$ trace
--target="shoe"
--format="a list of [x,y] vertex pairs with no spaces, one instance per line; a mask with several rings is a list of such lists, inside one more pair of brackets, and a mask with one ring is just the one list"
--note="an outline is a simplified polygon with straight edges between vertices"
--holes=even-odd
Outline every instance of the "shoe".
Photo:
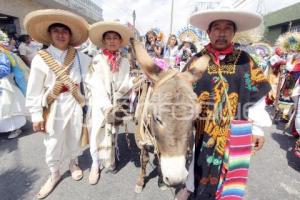
[[100,177],[100,172],[98,167],[91,167],[90,173],[89,176],[89,183],[90,185],[94,185],[97,184],[98,181]]
[[82,171],[77,164],[73,163],[72,164],[71,163],[69,167],[71,174],[72,178],[76,181],[78,181],[82,179],[83,177],[83,173]]
[[16,129],[18,130],[11,131],[8,136],[8,139],[12,139],[18,137],[22,132],[22,130],[20,129]]
[[50,194],[61,179],[61,176],[55,177],[57,178],[52,178],[52,176],[50,176],[46,182],[41,188],[39,192],[37,193],[36,198],[38,199],[42,199],[46,197]]
[[192,192],[188,191],[186,187],[185,187],[181,189],[176,195],[174,200],[187,200],[189,197],[191,193]]

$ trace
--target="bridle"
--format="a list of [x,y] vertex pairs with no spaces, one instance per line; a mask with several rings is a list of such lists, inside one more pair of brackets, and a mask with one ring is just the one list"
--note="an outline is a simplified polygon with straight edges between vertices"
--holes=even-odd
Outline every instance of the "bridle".
[[[157,139],[151,128],[153,124],[153,114],[149,112],[147,108],[143,108],[146,109],[147,109],[147,111],[143,117],[142,121],[143,131],[146,136],[150,139],[151,145],[153,145],[154,149],[154,153],[157,157],[160,165],[160,154],[157,143]],[[146,99],[148,102],[152,95],[157,89],[158,88],[169,80],[171,79],[179,73],[178,71],[174,70],[169,70],[167,74],[158,80],[158,81],[154,86],[150,96],[149,99]],[[185,154],[186,160],[186,166],[189,166],[192,160],[193,154],[193,145],[190,145],[191,141],[189,141],[189,144]]]

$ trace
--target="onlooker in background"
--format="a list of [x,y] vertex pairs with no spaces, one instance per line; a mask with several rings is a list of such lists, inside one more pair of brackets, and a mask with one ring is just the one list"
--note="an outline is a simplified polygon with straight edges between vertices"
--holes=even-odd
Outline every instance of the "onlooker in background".
[[169,63],[173,68],[175,66],[175,62],[177,54],[179,53],[178,46],[178,41],[176,35],[172,34],[173,35],[170,35],[168,39],[167,44],[164,49],[164,57]]
[[8,50],[14,53],[18,54],[17,43],[16,37],[15,36],[11,36],[13,37],[10,37],[9,42]]
[[153,31],[151,30],[146,33],[146,40],[145,47],[148,53],[151,57],[155,57],[160,58],[162,57],[162,48],[161,43],[157,38],[157,34]]
[[182,69],[189,60],[197,51],[197,50],[196,46],[192,43],[191,39],[187,38],[188,39],[185,39],[179,47],[178,49],[179,51],[178,55],[180,58],[180,69]]
[[39,45],[34,44],[32,41],[31,37],[28,35],[22,35],[19,37],[19,41],[21,42],[18,48],[20,56],[29,68],[31,64],[31,62],[33,58],[37,53],[37,52],[40,48],[36,47]]

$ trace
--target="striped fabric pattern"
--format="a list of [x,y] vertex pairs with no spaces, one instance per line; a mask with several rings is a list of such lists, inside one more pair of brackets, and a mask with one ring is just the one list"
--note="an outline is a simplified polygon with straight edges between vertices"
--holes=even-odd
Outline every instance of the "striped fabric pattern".
[[67,87],[76,100],[80,105],[84,106],[84,98],[80,92],[78,87],[77,84],[72,81],[69,76],[70,70],[75,58],[76,51],[74,48],[70,48],[68,51],[66,56],[64,62],[63,66],[59,65],[54,59],[47,51],[43,50],[42,50],[38,52],[44,61],[55,74],[56,78],[56,82],[54,87],[53,88],[53,89],[49,94],[47,98],[47,104],[50,105],[57,97],[60,94],[64,87]]
[[248,170],[250,162],[250,158],[252,149],[252,125],[250,122],[242,120],[232,120],[230,127],[230,135],[228,143],[226,149],[224,159],[224,163],[221,170],[221,176],[216,195],[216,199],[221,200],[240,200],[244,198],[246,185],[248,177]]

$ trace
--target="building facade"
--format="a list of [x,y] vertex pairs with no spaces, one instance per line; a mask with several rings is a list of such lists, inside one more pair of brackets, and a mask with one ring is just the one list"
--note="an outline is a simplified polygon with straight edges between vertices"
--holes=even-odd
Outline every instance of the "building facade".
[[10,35],[27,33],[26,32],[23,26],[23,20],[26,14],[34,10],[52,8],[69,10],[83,17],[90,23],[103,20],[102,13],[102,9],[90,0],[8,0],[0,0],[0,29],[1,29]]
[[295,4],[287,7],[274,12],[268,14],[264,16],[264,24],[266,29],[265,33],[264,38],[274,44],[279,36],[284,33],[290,31],[296,31],[300,32],[300,2]]

